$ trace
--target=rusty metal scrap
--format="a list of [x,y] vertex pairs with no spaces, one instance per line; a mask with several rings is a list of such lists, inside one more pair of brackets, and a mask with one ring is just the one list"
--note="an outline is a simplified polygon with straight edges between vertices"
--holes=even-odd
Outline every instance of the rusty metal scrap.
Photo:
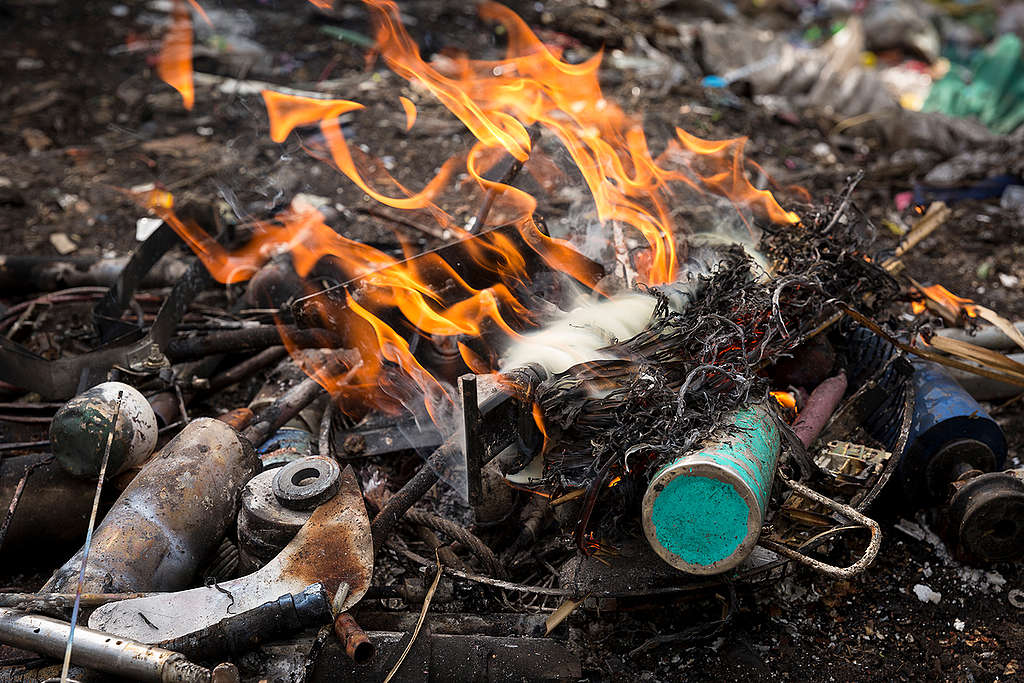
[[[193,663],[180,653],[127,639],[114,639],[107,633],[79,626],[75,630],[75,648],[71,658],[76,664],[140,681],[151,681],[155,683],[238,683],[239,677],[234,665],[220,665],[213,671]],[[0,606],[0,642],[54,657],[62,656],[72,627],[69,623],[46,617],[28,614]]]
[[354,471],[348,466],[343,472],[341,488],[335,497],[319,506],[296,536],[277,557],[253,574],[212,586],[108,604],[97,609],[89,619],[90,626],[107,632],[148,642],[158,642],[182,636],[212,625],[232,615],[253,609],[285,593],[296,593],[315,583],[321,583],[329,596],[332,611],[345,611],[360,600],[369,586],[374,562],[368,519]]
[[[226,424],[210,418],[200,418],[193,421],[144,467],[118,499],[95,532],[83,589],[88,592],[128,592],[146,590],[175,590],[187,586],[201,562],[217,545],[236,513],[240,486],[258,470],[259,462],[251,446]],[[70,558],[45,585],[43,590],[53,592],[72,592],[78,584],[83,549]]]

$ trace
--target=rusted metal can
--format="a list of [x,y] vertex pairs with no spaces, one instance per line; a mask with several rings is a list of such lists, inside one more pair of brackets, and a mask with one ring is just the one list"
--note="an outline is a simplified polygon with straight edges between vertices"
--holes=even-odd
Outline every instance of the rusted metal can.
[[135,388],[121,382],[104,382],[71,399],[54,415],[49,432],[54,455],[63,469],[75,476],[96,477],[100,470],[110,432],[114,430],[106,473],[113,476],[125,470],[143,463],[154,451],[157,441],[157,422],[155,413],[146,398]]
[[657,554],[671,565],[687,573],[706,575],[722,573],[737,566],[750,554],[759,537],[780,450],[780,432],[765,406],[756,406],[735,412],[722,430],[722,435],[661,468],[652,479],[644,495],[642,522],[648,541]]
[[959,556],[969,561],[984,563],[1018,561],[1024,557],[1024,468],[999,472],[981,474],[975,471],[953,484],[956,491],[952,497],[947,514],[949,521],[948,535],[953,543]]
[[[187,587],[199,565],[217,546],[237,512],[237,503],[241,488],[260,468],[259,460],[248,441],[227,425],[215,419],[201,418],[193,421],[142,468],[139,474],[117,500],[94,533],[83,589],[88,592],[172,591]],[[44,592],[73,592],[77,586],[84,547],[59,569],[43,588]]]

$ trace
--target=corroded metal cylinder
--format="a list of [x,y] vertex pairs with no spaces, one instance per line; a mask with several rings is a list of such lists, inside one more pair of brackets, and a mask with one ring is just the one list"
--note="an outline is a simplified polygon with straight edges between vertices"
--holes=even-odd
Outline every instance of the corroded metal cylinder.
[[980,474],[964,481],[958,481],[947,512],[951,527],[950,532],[960,556],[972,561],[984,563],[1018,561],[1024,557],[1024,469]]
[[[115,639],[106,633],[79,626],[74,631],[74,647],[71,652],[71,662],[134,681],[152,681],[156,683],[236,683],[239,679],[235,665],[221,665],[212,671],[191,662],[181,653],[122,638]],[[0,608],[0,642],[56,658],[63,655],[71,630],[69,623],[47,617],[29,614],[6,608]]]
[[340,643],[344,646],[346,653],[352,661],[358,664],[365,664],[371,660],[375,653],[375,648],[365,632],[348,612],[341,612],[334,621],[334,631]]
[[[140,465],[152,454],[157,442],[157,423],[154,411],[147,399],[135,388],[119,382],[104,382],[71,399],[55,414],[50,426],[49,433],[54,455],[61,466],[72,475],[95,478],[99,473],[110,431],[114,430],[106,474],[112,476],[132,467]],[[113,421],[117,415],[116,427]]]
[[295,536],[312,515],[312,510],[303,511],[290,509],[282,504],[274,494],[272,485],[278,470],[267,470],[254,477],[243,487],[237,525],[241,572],[246,573],[254,571],[274,558]]
[[687,573],[706,575],[722,573],[739,565],[751,552],[759,537],[780,449],[780,433],[766,406],[758,406],[738,411],[731,416],[721,435],[663,467],[655,475],[648,486],[643,501],[643,527],[649,543],[658,555],[671,565]]
[[912,424],[905,451],[899,465],[898,476],[906,496],[919,503],[937,502],[945,499],[960,467],[970,467],[987,473],[1003,467],[1007,452],[1006,439],[999,424],[938,364],[915,360],[913,380],[916,394]]
[[[248,441],[224,423],[211,418],[200,418],[193,421],[144,466],[138,475],[117,500],[94,533],[83,589],[87,592],[173,591],[187,587],[200,563],[216,548],[236,512],[240,489],[260,468],[259,460]],[[41,590],[52,592],[75,592],[84,547],[59,569]]]

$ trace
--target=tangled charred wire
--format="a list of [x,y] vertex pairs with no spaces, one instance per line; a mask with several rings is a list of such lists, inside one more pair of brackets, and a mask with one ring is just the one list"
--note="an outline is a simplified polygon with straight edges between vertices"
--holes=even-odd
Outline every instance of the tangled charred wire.
[[571,489],[586,488],[577,539],[581,547],[599,496],[630,497],[608,508],[626,510],[643,494],[645,481],[662,465],[711,437],[728,412],[768,399],[768,381],[762,369],[791,352],[835,312],[834,302],[841,301],[873,314],[900,291],[894,279],[865,252],[873,232],[846,199],[830,211],[820,211],[800,225],[764,228],[760,248],[775,266],[769,277],[740,245],[715,251],[716,262],[691,265],[685,308],[672,298],[672,285],[645,290],[658,299],[649,326],[634,337],[612,344],[606,350],[617,359],[579,365],[543,383],[536,395],[553,446],[546,454],[543,487],[554,495]]

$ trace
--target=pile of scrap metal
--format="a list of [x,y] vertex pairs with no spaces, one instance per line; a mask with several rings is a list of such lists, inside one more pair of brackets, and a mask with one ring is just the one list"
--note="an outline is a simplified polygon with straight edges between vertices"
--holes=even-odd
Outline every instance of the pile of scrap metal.
[[[606,346],[599,359],[562,367],[542,361],[509,363],[500,374],[471,374],[459,354],[421,338],[415,357],[435,375],[458,383],[457,429],[368,410],[357,416],[338,409],[349,401],[332,383],[332,401],[320,382],[358,364],[360,350],[337,348],[338,315],[358,297],[359,281],[307,294],[287,259],[273,259],[240,290],[210,290],[211,277],[198,262],[178,278],[153,317],[142,308],[158,300],[135,291],[176,240],[166,226],[149,237],[103,295],[87,289],[98,348],[48,361],[7,335],[0,338],[0,376],[10,418],[43,411],[49,439],[2,445],[0,498],[7,507],[0,533],[3,566],[28,565],[83,542],[37,592],[0,595],[0,643],[44,656],[4,660],[0,682],[63,676],[96,681],[104,673],[136,680],[168,681],[420,679],[576,679],[581,661],[554,630],[575,607],[608,609],[728,593],[726,614],[703,620],[689,636],[705,638],[727,625],[738,587],[763,585],[798,562],[834,578],[864,572],[880,550],[881,528],[869,515],[880,504],[940,508],[952,547],[971,562],[1019,559],[1024,548],[1024,474],[1002,471],[1007,445],[998,425],[939,365],[909,356],[917,330],[884,328],[875,323],[904,289],[859,241],[856,216],[839,221],[844,203],[805,220],[801,230],[765,231],[759,248],[776,264],[762,277],[743,248],[691,249],[693,279],[629,294],[647,298],[651,315],[640,331]],[[475,287],[470,238],[435,251]],[[4,312],[3,331],[27,327],[35,308],[61,305],[46,295]],[[559,275],[535,258],[528,274],[534,284]],[[189,416],[212,409],[220,392],[231,402],[216,418]]]

